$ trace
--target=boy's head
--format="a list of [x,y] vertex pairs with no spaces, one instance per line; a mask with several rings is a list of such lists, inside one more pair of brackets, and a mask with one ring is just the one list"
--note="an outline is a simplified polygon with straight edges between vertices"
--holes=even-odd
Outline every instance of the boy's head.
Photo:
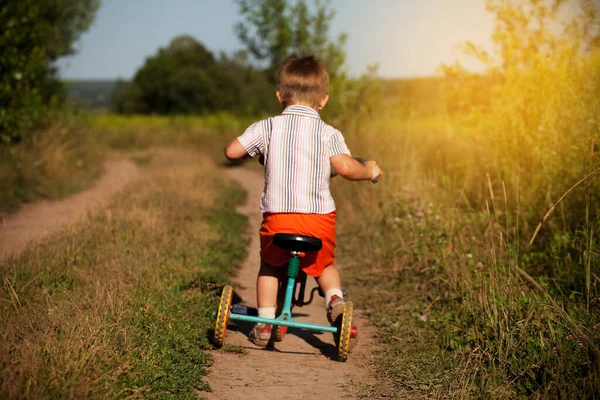
[[277,79],[277,96],[281,105],[285,107],[296,104],[309,106],[317,110],[323,109],[328,99],[328,90],[329,76],[326,68],[324,64],[314,56],[309,56],[301,57],[294,55],[284,60],[279,69]]

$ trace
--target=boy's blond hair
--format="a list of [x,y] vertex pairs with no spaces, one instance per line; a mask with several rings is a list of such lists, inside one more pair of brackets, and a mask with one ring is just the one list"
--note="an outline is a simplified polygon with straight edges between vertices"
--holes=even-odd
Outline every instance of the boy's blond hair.
[[293,104],[301,104],[310,106],[316,108],[324,97],[328,92],[329,75],[325,66],[319,59],[314,56],[309,56],[301,57],[297,55],[293,55],[284,60],[279,69],[277,79],[277,89],[279,93],[282,105],[286,107]]

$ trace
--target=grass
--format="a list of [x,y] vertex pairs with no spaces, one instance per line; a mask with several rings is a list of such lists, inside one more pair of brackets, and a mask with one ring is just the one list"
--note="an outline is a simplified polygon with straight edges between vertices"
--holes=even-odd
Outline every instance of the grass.
[[155,146],[191,146],[209,153],[215,148],[214,144],[220,139],[225,141],[224,136],[232,132],[240,133],[253,121],[224,113],[204,116],[123,116],[112,114],[92,114],[87,116],[87,123],[94,132],[99,141],[112,149],[127,150],[136,150],[145,149]]
[[234,212],[235,205],[243,201],[245,195],[236,187],[217,178],[214,164],[198,153],[180,150],[152,151],[152,156],[144,168],[144,178],[126,191],[100,214],[51,238],[45,244],[29,248],[23,255],[0,264],[3,288],[0,305],[2,352],[0,391],[3,398],[52,398],[56,397],[87,398],[197,398],[197,391],[208,388],[202,378],[212,360],[205,350],[209,347],[207,332],[212,325],[212,313],[218,301],[216,294],[240,261],[245,251],[246,240],[239,233],[245,230],[246,219]]
[[0,146],[0,185],[2,189],[0,193],[0,212],[13,211],[17,209],[20,204],[42,198],[60,198],[81,190],[89,185],[101,173],[101,164],[104,157],[104,151],[102,147],[96,145],[89,129],[65,119],[61,122],[57,121],[43,132],[37,132],[24,142],[14,145]]
[[3,189],[0,193],[0,212],[15,211],[23,203],[42,198],[49,199],[61,198],[84,189],[101,173],[103,161],[111,151],[131,151],[142,150],[160,146],[173,146],[193,148],[213,156],[220,153],[222,145],[231,132],[241,133],[250,124],[250,120],[223,113],[205,116],[124,116],[94,113],[67,116],[66,113],[60,117],[56,117],[52,125],[43,131],[33,132],[28,139],[18,144],[0,146],[0,183]]
[[367,149],[361,156],[379,160],[386,174],[379,186],[335,183],[339,220],[339,239],[346,284],[358,304],[366,307],[379,330],[384,346],[374,363],[379,375],[387,377],[389,383],[369,396],[408,398],[597,398],[600,391],[600,263],[598,241],[600,191],[597,183],[600,101],[596,93],[600,80],[598,51],[585,56],[557,52],[556,61],[534,63],[529,70],[518,68],[505,70],[501,79],[490,82],[492,95],[486,107],[468,107],[474,88],[458,83],[447,102],[458,96],[468,105],[458,112],[449,112],[418,119],[400,115],[384,107],[372,118],[361,118],[344,133],[351,149]]
[[[561,120],[561,142],[518,151],[521,140],[543,143],[547,130],[529,131],[508,117],[516,110],[502,108],[475,114],[438,115],[417,119],[383,109],[377,118],[365,118],[366,107],[343,130],[351,149],[367,149],[363,156],[380,160],[387,175],[379,185],[334,182],[339,215],[339,244],[345,284],[357,304],[366,309],[379,331],[375,366],[382,384],[365,389],[368,398],[554,398],[591,397],[600,390],[600,330],[598,290],[599,265],[597,191],[591,177],[570,190],[583,176],[594,171],[598,162],[593,143],[600,141],[591,119],[599,104],[589,89],[587,108],[574,113],[573,126]],[[3,354],[2,391],[6,396],[51,397],[190,397],[205,386],[201,379],[209,363],[206,334],[218,287],[223,284],[245,247],[238,234],[244,221],[231,210],[243,194],[215,178],[214,160],[220,160],[223,143],[248,124],[225,115],[197,118],[129,117],[94,115],[87,118],[95,149],[122,151],[146,171],[146,178],[96,218],[3,265],[2,341],[11,347]],[[545,222],[532,247],[527,244],[547,211],[570,189]],[[545,106],[547,126],[559,124],[550,117],[559,110]],[[558,94],[576,108],[580,97]],[[154,149],[173,145],[190,151]],[[591,143],[592,152],[576,158]],[[561,152],[549,159],[553,147]]]
[[[387,377],[389,384],[369,394],[371,398],[391,396],[398,398],[550,398],[589,397],[598,392],[600,385],[598,349],[600,337],[597,291],[593,290],[590,312],[581,293],[565,298],[553,290],[553,279],[547,275],[534,286],[528,279],[538,282],[513,263],[515,249],[503,237],[492,215],[483,210],[466,212],[460,196],[448,192],[434,179],[419,177],[408,159],[386,169],[386,176],[379,186],[336,182],[339,223],[339,243],[345,283],[356,303],[367,310],[379,330],[379,340],[383,345],[374,364],[380,376]],[[522,268],[530,270],[529,265],[521,263]]]

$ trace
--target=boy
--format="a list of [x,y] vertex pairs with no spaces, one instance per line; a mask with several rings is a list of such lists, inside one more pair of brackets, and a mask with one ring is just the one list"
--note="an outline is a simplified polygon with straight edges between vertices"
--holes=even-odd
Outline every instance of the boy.
[[[259,317],[275,318],[279,280],[285,277],[289,252],[274,246],[272,240],[274,233],[292,233],[320,238],[324,244],[318,253],[308,254],[301,261],[301,267],[309,275],[315,277],[326,298],[327,318],[332,325],[340,322],[344,304],[339,271],[333,264],[336,240],[335,221],[335,205],[329,189],[330,172],[332,167],[343,177],[350,180],[374,180],[384,174],[374,161],[368,161],[364,166],[352,158],[341,133],[321,120],[318,113],[326,104],[329,98],[328,90],[329,76],[324,64],[313,56],[300,57],[292,56],[283,62],[278,73],[276,95],[283,109],[281,115],[254,123],[240,136],[229,143],[224,150],[228,160],[233,160],[260,155],[265,167],[265,187],[261,198],[262,226],[259,232],[261,237],[261,265],[257,280],[257,300]],[[250,334],[250,338],[256,345],[266,345],[271,337],[272,325],[256,324]]]

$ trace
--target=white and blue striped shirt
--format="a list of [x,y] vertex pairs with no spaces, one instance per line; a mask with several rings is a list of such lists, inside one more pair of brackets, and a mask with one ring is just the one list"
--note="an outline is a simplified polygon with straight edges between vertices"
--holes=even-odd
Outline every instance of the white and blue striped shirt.
[[340,131],[323,122],[315,110],[307,106],[293,105],[286,108],[281,115],[251,124],[238,139],[245,150],[252,157],[261,154],[265,156],[265,185],[261,200],[261,212],[278,213],[297,213],[326,214],[335,210],[335,204],[329,189],[329,183],[331,170],[330,157],[341,154],[351,155]]

